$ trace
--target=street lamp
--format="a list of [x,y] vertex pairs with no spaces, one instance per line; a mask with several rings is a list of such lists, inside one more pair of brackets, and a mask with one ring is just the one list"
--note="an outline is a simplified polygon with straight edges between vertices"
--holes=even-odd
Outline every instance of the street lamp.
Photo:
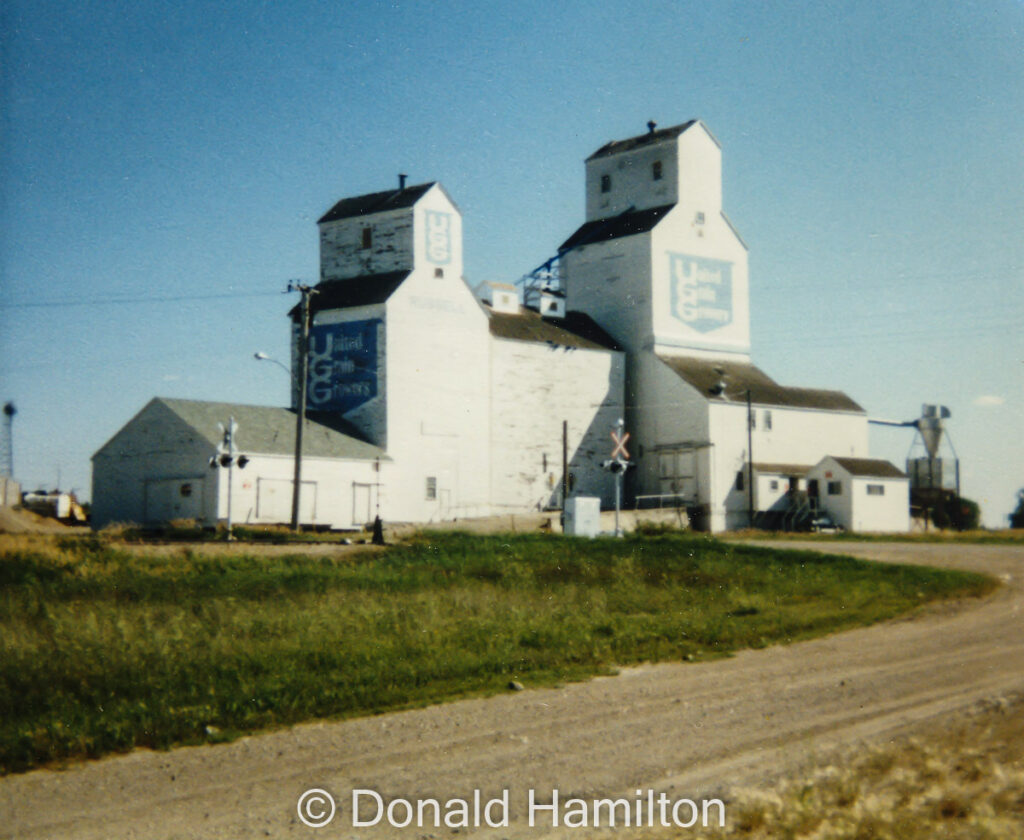
[[[310,307],[310,297],[318,292],[309,286],[295,281],[290,281],[287,288],[288,292],[298,291],[301,295],[299,310],[298,361],[298,369],[294,374],[289,371],[292,382],[293,399],[297,395],[293,491],[291,527],[293,531],[300,531],[301,468],[303,445],[303,435],[306,416],[309,335],[311,314]],[[259,361],[272,361],[288,371],[282,363],[262,352],[256,352],[253,357]]]
[[290,388],[289,399],[294,402],[295,398],[296,382],[296,377],[292,370],[286,365],[277,359],[262,351],[256,351],[253,356],[256,361],[268,361],[282,369],[288,375]]
[[254,359],[261,361],[268,361],[275,364],[287,373],[290,379],[292,378],[292,373],[290,369],[280,361],[272,357],[268,354],[262,351],[257,351],[254,355]]
[[[290,382],[292,400],[295,401],[297,391],[298,401],[296,408],[296,423],[292,510],[291,526],[293,530],[300,531],[299,511],[300,507],[302,442],[306,410],[305,367],[302,363],[301,380],[296,388],[296,374],[277,359],[262,351],[256,351],[253,358],[258,361],[268,361],[278,366],[288,374]],[[306,316],[306,294],[303,299],[304,332],[300,350],[300,361],[305,361],[306,343],[306,335],[308,331],[308,316]]]

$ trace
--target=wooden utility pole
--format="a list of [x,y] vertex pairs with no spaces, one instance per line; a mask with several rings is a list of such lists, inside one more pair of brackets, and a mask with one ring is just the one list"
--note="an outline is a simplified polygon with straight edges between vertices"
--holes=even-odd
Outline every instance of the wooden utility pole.
[[567,421],[563,419],[562,430],[562,472],[563,476],[562,483],[562,506],[563,518],[570,489],[569,484],[568,459],[568,440]]
[[753,477],[753,462],[752,439],[753,421],[751,392],[749,388],[746,393],[747,399],[748,452],[748,527],[752,528],[754,524]]
[[298,354],[299,370],[297,416],[295,442],[293,491],[291,529],[295,531],[300,531],[301,470],[303,439],[306,411],[308,379],[308,347],[310,323],[310,311],[309,300],[311,295],[317,292],[307,285],[289,283],[289,291],[297,291],[301,292],[300,315],[300,330],[298,340]]

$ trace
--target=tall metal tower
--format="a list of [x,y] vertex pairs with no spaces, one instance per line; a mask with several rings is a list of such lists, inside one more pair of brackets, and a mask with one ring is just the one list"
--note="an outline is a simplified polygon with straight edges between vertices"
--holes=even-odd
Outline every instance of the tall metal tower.
[[3,407],[2,441],[0,441],[0,456],[4,459],[0,463],[0,475],[13,478],[13,419],[17,412],[14,402],[7,402]]

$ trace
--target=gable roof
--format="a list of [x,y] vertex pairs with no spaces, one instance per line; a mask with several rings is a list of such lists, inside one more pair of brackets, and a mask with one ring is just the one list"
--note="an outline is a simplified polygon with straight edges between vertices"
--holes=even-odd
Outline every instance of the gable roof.
[[520,306],[518,314],[494,312],[488,304],[483,307],[490,320],[489,327],[491,335],[500,338],[537,342],[566,347],[620,351],[621,349],[611,337],[586,314],[578,312],[568,312],[564,318],[545,318],[533,310]]
[[618,215],[585,223],[572,234],[559,248],[560,254],[570,249],[595,242],[602,242],[625,236],[633,235],[649,231],[676,205],[667,204],[638,211],[628,210]]
[[[321,282],[315,287],[316,293],[310,297],[310,311],[311,315],[321,311],[382,303],[386,302],[391,296],[411,274],[411,269],[391,272],[362,275],[355,277]],[[296,305],[288,312],[293,321],[299,318],[300,306]]]
[[437,181],[398,189],[372,193],[340,200],[318,220],[318,224],[409,207],[413,206]]
[[[237,444],[239,451],[249,454],[273,454],[293,456],[295,448],[296,414],[292,409],[277,407],[166,398],[157,397],[153,402],[164,406],[194,430],[198,436],[216,448],[223,438],[218,423],[224,424],[233,416],[238,425]],[[303,456],[352,459],[358,460],[389,459],[385,451],[363,440],[355,428],[336,413],[328,412],[308,412],[303,434]]]
[[[725,403],[745,403],[749,389],[752,404],[864,413],[864,409],[841,391],[789,387],[778,384],[762,371],[750,363],[682,356],[657,355],[662,362],[710,401]],[[721,382],[726,386],[720,393],[714,393]]]
[[853,476],[864,477],[891,478],[907,478],[906,474],[900,470],[889,461],[882,459],[858,458],[829,456]]
[[628,151],[665,140],[677,137],[699,121],[691,120],[682,124],[659,130],[652,131],[622,140],[608,142],[592,154],[587,160],[591,160]]
[[813,467],[813,465],[792,464],[780,463],[764,463],[754,462],[753,469],[757,471],[761,474],[770,475],[797,476],[805,476]]

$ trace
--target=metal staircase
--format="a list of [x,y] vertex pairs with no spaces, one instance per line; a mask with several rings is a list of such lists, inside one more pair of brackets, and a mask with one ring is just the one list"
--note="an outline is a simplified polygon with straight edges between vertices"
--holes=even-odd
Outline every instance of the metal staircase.
[[785,508],[757,512],[754,519],[755,527],[765,530],[789,532],[805,532],[834,531],[840,529],[828,513],[821,505],[817,497],[811,496],[805,491],[798,491],[791,494],[789,503]]

